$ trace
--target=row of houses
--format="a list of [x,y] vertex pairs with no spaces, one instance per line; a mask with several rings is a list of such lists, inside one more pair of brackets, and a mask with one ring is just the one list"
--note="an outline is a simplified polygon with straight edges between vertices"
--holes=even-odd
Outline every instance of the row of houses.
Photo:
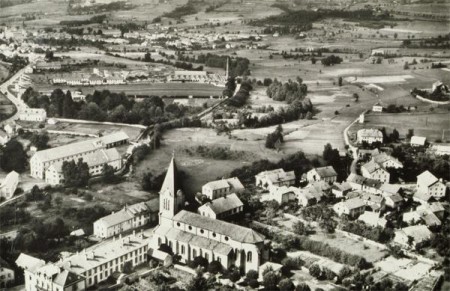
[[122,76],[119,75],[101,76],[97,74],[87,74],[73,75],[68,76],[59,76],[52,79],[52,83],[56,85],[82,86],[110,85],[115,85],[126,84],[126,79]]

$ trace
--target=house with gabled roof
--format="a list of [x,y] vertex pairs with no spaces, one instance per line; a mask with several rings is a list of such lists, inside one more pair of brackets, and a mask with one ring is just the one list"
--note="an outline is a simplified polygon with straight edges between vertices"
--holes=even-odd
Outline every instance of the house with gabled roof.
[[385,218],[381,217],[379,212],[366,211],[358,217],[358,220],[363,222],[368,225],[374,227],[380,226],[384,228],[385,226],[386,228],[387,221]]
[[348,199],[348,200],[336,203],[333,207],[333,210],[340,216],[344,215],[345,214],[349,216],[350,217],[357,217],[365,211],[366,203],[360,198],[356,197],[354,198]]
[[202,194],[207,196],[211,200],[219,198],[232,193],[238,193],[242,192],[245,188],[237,177],[233,177],[228,179],[223,179],[209,182],[202,186]]
[[13,197],[18,185],[19,181],[19,175],[16,171],[11,171],[5,178],[0,185],[0,197],[4,197],[5,199],[9,199]]
[[357,142],[360,144],[366,141],[369,145],[370,144],[377,142],[383,143],[383,135],[381,131],[377,129],[361,129],[357,131]]
[[308,171],[306,175],[308,182],[320,181],[324,181],[329,183],[333,183],[336,182],[337,178],[337,174],[333,167],[331,166],[327,166],[325,167],[313,168],[312,170]]
[[432,197],[439,199],[444,197],[446,193],[446,186],[443,182],[442,179],[439,179],[430,172],[428,170],[417,176],[417,191],[421,193],[427,194]]
[[361,172],[363,176],[364,177],[376,180],[383,182],[389,182],[390,178],[390,173],[373,160],[372,160],[367,163],[363,164],[361,167]]
[[233,194],[228,195],[218,198],[206,203],[198,208],[198,213],[203,216],[210,217],[216,219],[224,219],[228,217],[236,215],[243,212],[243,203],[235,193],[231,193]]
[[427,226],[423,225],[415,225],[413,226],[409,226],[396,231],[395,232],[394,242],[399,244],[405,247],[413,247],[420,246],[429,241],[432,237],[432,233]]
[[393,168],[398,169],[403,168],[403,164],[396,158],[395,158],[388,154],[383,152],[384,153],[382,153],[375,155],[372,156],[372,160],[379,165],[384,168]]

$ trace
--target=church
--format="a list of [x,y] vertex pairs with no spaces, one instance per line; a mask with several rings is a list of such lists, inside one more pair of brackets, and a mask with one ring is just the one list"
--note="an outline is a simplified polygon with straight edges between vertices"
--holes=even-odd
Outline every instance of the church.
[[244,272],[251,270],[258,271],[261,264],[268,260],[270,247],[265,240],[264,236],[251,229],[223,221],[203,216],[182,209],[185,204],[185,198],[177,178],[177,169],[174,157],[173,156],[160,192],[159,224],[153,232],[149,247],[157,250],[163,244],[169,246],[173,252],[181,257],[181,262],[188,262],[199,256],[206,258],[208,262],[217,261],[221,263],[223,268],[227,269],[234,265]]

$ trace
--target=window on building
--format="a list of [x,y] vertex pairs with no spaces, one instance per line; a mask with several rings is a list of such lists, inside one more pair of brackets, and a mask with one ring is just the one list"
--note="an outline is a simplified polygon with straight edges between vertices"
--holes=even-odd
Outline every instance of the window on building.
[[252,253],[249,251],[247,254],[247,262],[251,262],[252,260]]
[[185,252],[185,247],[183,244],[181,247],[181,254],[184,254]]

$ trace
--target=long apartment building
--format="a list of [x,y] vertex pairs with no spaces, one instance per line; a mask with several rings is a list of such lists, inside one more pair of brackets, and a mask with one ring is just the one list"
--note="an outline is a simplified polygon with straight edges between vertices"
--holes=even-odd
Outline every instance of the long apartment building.
[[147,255],[149,239],[149,232],[134,232],[133,234],[123,237],[114,238],[106,242],[100,243],[82,251],[65,257],[59,261],[54,263],[50,262],[46,263],[41,260],[22,254],[20,256],[28,258],[18,265],[25,270],[25,290],[29,291],[40,290],[50,290],[54,291],[67,290],[84,290],[88,288],[94,290],[96,284],[104,281],[115,272],[122,272],[127,263],[131,268],[141,264],[147,262]]
[[109,149],[124,144],[128,143],[129,139],[128,135],[121,131],[101,137],[85,141],[70,144],[54,148],[44,150],[36,152],[30,160],[30,174],[31,176],[39,179],[46,180],[46,173],[50,166],[57,163],[62,163],[65,161],[70,161],[74,160],[76,161],[81,158],[83,159],[92,154],[103,149]]

